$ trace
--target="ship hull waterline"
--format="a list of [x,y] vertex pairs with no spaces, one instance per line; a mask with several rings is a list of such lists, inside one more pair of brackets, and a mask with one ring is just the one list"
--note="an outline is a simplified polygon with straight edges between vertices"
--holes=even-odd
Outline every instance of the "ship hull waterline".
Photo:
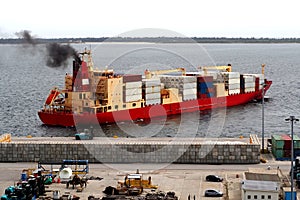
[[[190,100],[177,103],[165,104],[160,104],[147,106],[140,108],[116,111],[111,112],[97,113],[83,113],[79,114],[62,112],[51,112],[39,111],[38,113],[39,117],[44,124],[54,126],[73,127],[77,125],[84,125],[103,124],[120,122],[125,121],[133,121],[143,119],[145,120],[157,117],[166,116],[191,112],[207,110],[218,108],[235,106],[245,104],[253,100],[262,98],[262,90],[258,90],[260,91],[241,94],[237,94],[221,97],[217,97],[201,99]],[[268,90],[272,83],[270,80],[265,88],[265,92]]]

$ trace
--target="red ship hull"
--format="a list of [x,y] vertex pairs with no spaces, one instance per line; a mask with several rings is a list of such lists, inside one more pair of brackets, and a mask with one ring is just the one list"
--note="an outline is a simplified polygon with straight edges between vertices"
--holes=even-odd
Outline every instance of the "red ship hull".
[[[178,114],[212,109],[216,108],[229,107],[245,104],[253,100],[258,100],[262,98],[262,90],[259,91],[241,94],[238,94],[221,97],[217,97],[201,99],[186,101],[178,103],[174,103],[161,105],[156,105],[148,106],[140,108],[110,112],[100,113],[95,114],[93,113],[83,113],[79,114],[62,112],[57,112],[39,111],[38,114],[42,122],[47,125],[60,126],[70,127],[78,125],[87,125],[98,124],[113,123],[122,121],[126,121],[142,119],[150,119],[154,117],[166,116]],[[272,81],[266,81],[265,92],[268,90],[272,83]]]

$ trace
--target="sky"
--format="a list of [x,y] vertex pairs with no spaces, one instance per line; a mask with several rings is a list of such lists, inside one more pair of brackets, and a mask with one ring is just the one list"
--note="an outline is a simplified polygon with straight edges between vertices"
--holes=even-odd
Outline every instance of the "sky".
[[[147,31],[134,31],[139,29],[150,30],[149,28],[163,30],[156,32],[157,36],[169,36],[166,34],[177,33],[181,36],[194,37],[267,37],[275,38],[294,37],[300,37],[300,0],[287,0],[283,1],[273,0],[171,0],[154,0],[150,1],[142,0],[87,0],[83,1],[75,0],[47,0],[43,1],[33,0],[5,0],[1,2],[0,23],[0,38],[12,38],[16,37],[15,33],[24,30],[29,30],[33,36],[45,38],[71,37],[103,37],[126,36],[148,36],[152,34]],[[134,35],[138,32],[143,35]]]

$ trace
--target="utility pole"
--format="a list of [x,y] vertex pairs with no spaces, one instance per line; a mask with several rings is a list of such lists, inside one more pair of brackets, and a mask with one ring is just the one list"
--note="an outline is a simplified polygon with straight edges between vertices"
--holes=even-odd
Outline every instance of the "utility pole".
[[[262,86],[262,153],[265,153],[265,145],[264,130],[264,103],[265,87],[265,83],[263,83]],[[262,69],[262,73],[264,76],[264,72],[265,64],[263,64],[261,65]]]
[[262,153],[265,153],[265,145],[264,130],[264,98],[265,84],[263,84],[262,93]]
[[294,146],[293,129],[294,122],[298,121],[300,120],[294,117],[296,116],[291,116],[288,118],[284,120],[292,122],[291,123],[291,200],[295,200],[294,195],[293,188],[294,190],[294,168],[293,164],[294,158]]

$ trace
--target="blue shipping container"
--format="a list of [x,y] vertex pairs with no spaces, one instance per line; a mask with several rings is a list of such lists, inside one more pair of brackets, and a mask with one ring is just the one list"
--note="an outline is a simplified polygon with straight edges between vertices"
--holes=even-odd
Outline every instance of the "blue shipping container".
[[[291,191],[285,191],[285,196],[284,194],[285,198],[283,199],[287,200],[291,200],[291,193],[292,195]],[[293,194],[293,196],[294,198],[292,199],[297,200],[297,195],[296,191],[293,191],[294,196]]]

